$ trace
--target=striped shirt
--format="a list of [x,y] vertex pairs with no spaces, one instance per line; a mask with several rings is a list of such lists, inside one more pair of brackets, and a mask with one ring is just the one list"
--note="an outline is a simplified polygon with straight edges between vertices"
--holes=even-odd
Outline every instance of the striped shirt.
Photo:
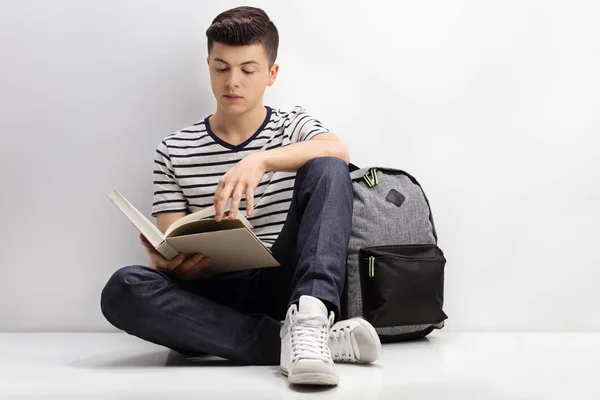
[[[298,106],[288,112],[266,107],[268,113],[263,123],[255,133],[242,144],[235,146],[223,141],[212,132],[209,122],[209,117],[191,126],[169,135],[158,145],[155,155],[153,178],[154,196],[152,210],[152,216],[168,212],[183,212],[192,213],[212,205],[219,178],[243,158],[255,152],[269,150],[311,139],[318,134],[329,132],[318,120],[306,113],[304,109]],[[253,225],[253,231],[268,248],[275,242],[285,222],[291,202],[296,172],[266,172],[254,192],[254,214],[246,219]],[[239,209],[245,216],[246,198],[242,196]]]

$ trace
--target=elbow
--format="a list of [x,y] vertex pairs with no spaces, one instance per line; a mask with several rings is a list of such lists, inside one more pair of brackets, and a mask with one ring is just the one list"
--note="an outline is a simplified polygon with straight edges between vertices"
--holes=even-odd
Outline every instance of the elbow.
[[337,143],[339,143],[336,156],[341,159],[343,159],[347,166],[350,162],[350,156],[349,151],[347,147],[344,143],[340,142]]
[[350,151],[349,153],[348,148],[344,143],[340,142],[334,142],[336,146],[332,146],[332,150],[330,154],[329,155],[333,157],[341,158],[346,164],[347,166],[350,162]]

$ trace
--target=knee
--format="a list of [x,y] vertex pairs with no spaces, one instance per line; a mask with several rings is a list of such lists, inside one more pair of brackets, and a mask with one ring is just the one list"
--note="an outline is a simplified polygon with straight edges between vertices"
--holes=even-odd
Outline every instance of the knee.
[[319,157],[310,160],[300,168],[299,173],[304,175],[307,174],[322,176],[336,181],[342,179],[349,179],[349,170],[345,161],[337,157]]
[[137,265],[133,265],[120,268],[114,272],[107,282],[101,293],[101,311],[105,318],[114,325],[117,326],[117,316],[120,310],[126,308],[124,303],[127,299],[134,291],[135,287],[151,279],[152,271],[145,267]]

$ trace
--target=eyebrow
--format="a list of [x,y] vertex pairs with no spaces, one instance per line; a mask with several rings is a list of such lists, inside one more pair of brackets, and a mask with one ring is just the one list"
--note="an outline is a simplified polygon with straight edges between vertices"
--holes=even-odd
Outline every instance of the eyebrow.
[[[250,61],[246,61],[240,64],[241,65],[255,64],[260,65],[257,61],[251,60]],[[231,65],[229,63],[224,60],[220,58],[216,58],[213,60],[218,61],[227,65]]]

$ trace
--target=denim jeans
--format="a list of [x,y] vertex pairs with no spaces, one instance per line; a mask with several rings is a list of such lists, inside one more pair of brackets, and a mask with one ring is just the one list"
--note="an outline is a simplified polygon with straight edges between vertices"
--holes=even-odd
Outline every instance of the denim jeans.
[[310,295],[320,299],[339,317],[340,303],[345,278],[347,251],[352,222],[352,188],[348,168],[342,160],[334,157],[323,157],[311,160],[299,169],[296,176],[292,200],[286,221],[280,234],[270,249],[281,266],[275,267],[232,272],[197,281],[186,281],[144,266],[134,265],[120,268],[110,278],[101,294],[101,309],[106,319],[117,328],[145,340],[188,354],[210,354],[246,364],[265,365],[278,364],[280,355],[280,326],[290,304],[297,303],[301,295]]

